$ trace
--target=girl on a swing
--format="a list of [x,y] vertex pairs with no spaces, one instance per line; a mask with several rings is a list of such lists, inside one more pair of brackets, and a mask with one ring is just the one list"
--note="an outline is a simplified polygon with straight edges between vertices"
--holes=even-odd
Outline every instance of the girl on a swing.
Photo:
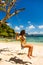
[[28,53],[28,55],[29,59],[32,55],[33,50],[33,46],[30,44],[26,44],[26,39],[25,34],[25,30],[22,30],[20,33],[19,37],[17,33],[16,36],[16,40],[20,40],[21,44],[21,47],[24,48],[29,48]]

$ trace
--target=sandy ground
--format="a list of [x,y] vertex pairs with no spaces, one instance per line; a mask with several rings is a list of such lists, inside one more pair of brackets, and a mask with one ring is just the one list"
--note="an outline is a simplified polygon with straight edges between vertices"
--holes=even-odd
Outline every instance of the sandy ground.
[[38,45],[39,44],[33,44],[33,56],[34,56],[36,57],[31,57],[31,59],[27,57],[28,48],[21,49],[20,42],[14,41],[16,42],[0,42],[0,65],[43,65],[43,45],[42,44]]

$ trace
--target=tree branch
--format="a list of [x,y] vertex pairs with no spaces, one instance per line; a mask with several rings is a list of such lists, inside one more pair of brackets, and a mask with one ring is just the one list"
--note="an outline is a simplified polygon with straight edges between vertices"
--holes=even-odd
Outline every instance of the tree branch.
[[7,13],[10,13],[10,11],[16,1],[17,0],[12,0],[14,1],[10,2],[10,4],[8,8]]
[[[17,0],[12,0],[14,1],[10,2],[10,4],[7,11],[6,10],[6,15],[4,19],[1,21],[3,22],[7,20],[9,17],[10,19],[10,11],[16,1]],[[8,0],[6,1],[8,4]]]
[[14,13],[10,14],[7,13],[5,18],[0,22],[3,22],[3,24],[6,20],[15,15],[19,13],[20,12],[25,10],[25,8],[21,8],[23,9],[16,10]]

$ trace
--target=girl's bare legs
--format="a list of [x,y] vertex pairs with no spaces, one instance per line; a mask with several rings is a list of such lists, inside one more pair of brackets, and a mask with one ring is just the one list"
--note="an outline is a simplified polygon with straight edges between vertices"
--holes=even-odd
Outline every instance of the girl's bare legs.
[[29,47],[27,48],[29,48],[28,53],[29,58],[31,55],[32,57],[33,47],[33,46]]
[[25,44],[24,46],[25,48],[29,48],[28,51],[28,57],[32,56],[33,48],[33,46],[28,44]]

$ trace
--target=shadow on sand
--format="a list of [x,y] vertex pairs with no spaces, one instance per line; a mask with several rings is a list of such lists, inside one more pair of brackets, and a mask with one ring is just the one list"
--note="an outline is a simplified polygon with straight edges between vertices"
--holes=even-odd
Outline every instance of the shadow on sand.
[[23,55],[27,53],[25,53],[19,53],[16,55]]
[[9,51],[9,49],[7,48],[2,48],[4,49],[0,49],[0,53],[3,52]]
[[17,65],[17,63],[21,64],[28,65],[27,63],[32,64],[31,62],[24,61],[20,59],[15,56],[16,57],[12,58],[14,57],[10,58],[9,62],[12,61],[14,61]]

